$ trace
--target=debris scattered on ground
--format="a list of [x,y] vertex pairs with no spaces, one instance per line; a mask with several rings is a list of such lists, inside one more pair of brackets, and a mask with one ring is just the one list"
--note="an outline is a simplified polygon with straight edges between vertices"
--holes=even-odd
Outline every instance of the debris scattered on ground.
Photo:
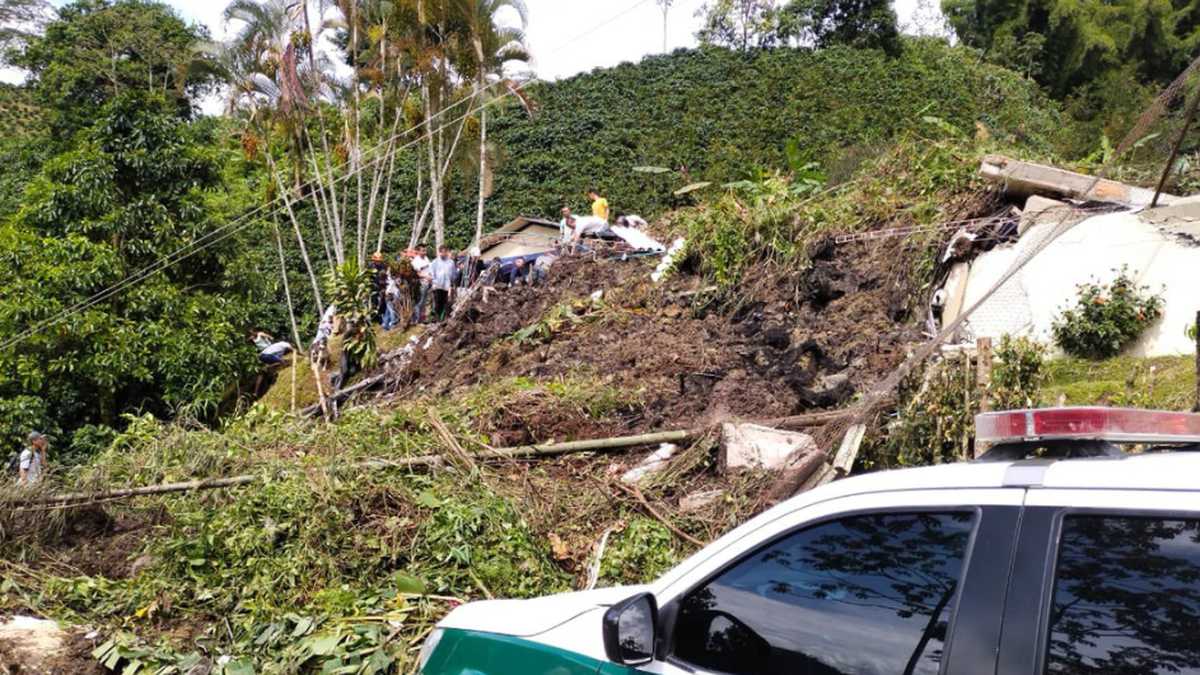
[[793,454],[815,452],[819,450],[813,437],[805,433],[783,431],[753,424],[739,424],[727,423],[722,426],[720,459],[719,466],[721,471],[735,471],[750,468],[773,470],[782,469]]

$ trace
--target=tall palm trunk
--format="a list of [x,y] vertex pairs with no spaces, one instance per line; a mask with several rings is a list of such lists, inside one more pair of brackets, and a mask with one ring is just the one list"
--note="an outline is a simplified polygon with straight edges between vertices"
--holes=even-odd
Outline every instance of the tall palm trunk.
[[487,173],[487,121],[488,109],[486,97],[485,59],[482,44],[477,32],[474,42],[478,66],[477,87],[481,110],[480,125],[480,146],[479,187],[476,229],[474,240],[474,246],[479,247],[481,243],[485,212],[485,208]]
[[481,128],[480,147],[479,188],[476,229],[474,244],[477,248],[481,243],[485,214],[485,208],[488,164],[487,141],[488,110],[486,104],[481,109]]

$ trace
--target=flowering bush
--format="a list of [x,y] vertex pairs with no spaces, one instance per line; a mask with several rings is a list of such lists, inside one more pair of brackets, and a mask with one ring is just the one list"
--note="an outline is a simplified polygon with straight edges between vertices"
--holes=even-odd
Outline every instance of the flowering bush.
[[1147,286],[1137,286],[1126,268],[1122,268],[1114,281],[1107,285],[1094,282],[1080,285],[1078,300],[1074,308],[1064,310],[1053,326],[1054,337],[1057,345],[1070,355],[1083,358],[1099,360],[1116,356],[1139,337],[1146,329],[1161,317],[1163,302],[1161,295],[1151,295]]

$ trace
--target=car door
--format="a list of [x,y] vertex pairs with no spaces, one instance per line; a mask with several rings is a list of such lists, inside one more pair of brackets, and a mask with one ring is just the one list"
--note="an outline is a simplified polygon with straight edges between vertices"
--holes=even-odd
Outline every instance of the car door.
[[1180,491],[1046,489],[1029,491],[1005,615],[998,675],[1091,675],[1133,673],[1152,675],[1200,674],[1200,561],[1200,493]]
[[938,490],[864,495],[815,505],[767,527],[757,536],[717,553],[658,594],[661,607],[657,660],[637,670],[607,665],[600,673],[615,675],[622,673],[764,675],[775,673],[817,675],[978,673],[993,670],[1000,629],[1000,612],[1020,511],[1023,490]]

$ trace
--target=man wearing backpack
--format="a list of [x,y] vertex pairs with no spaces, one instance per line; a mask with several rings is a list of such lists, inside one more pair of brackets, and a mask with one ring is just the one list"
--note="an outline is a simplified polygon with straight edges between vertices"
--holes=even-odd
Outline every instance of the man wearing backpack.
[[41,480],[48,467],[47,459],[48,441],[44,435],[34,430],[28,436],[28,446],[24,448],[19,457],[19,473],[17,486],[33,486]]

